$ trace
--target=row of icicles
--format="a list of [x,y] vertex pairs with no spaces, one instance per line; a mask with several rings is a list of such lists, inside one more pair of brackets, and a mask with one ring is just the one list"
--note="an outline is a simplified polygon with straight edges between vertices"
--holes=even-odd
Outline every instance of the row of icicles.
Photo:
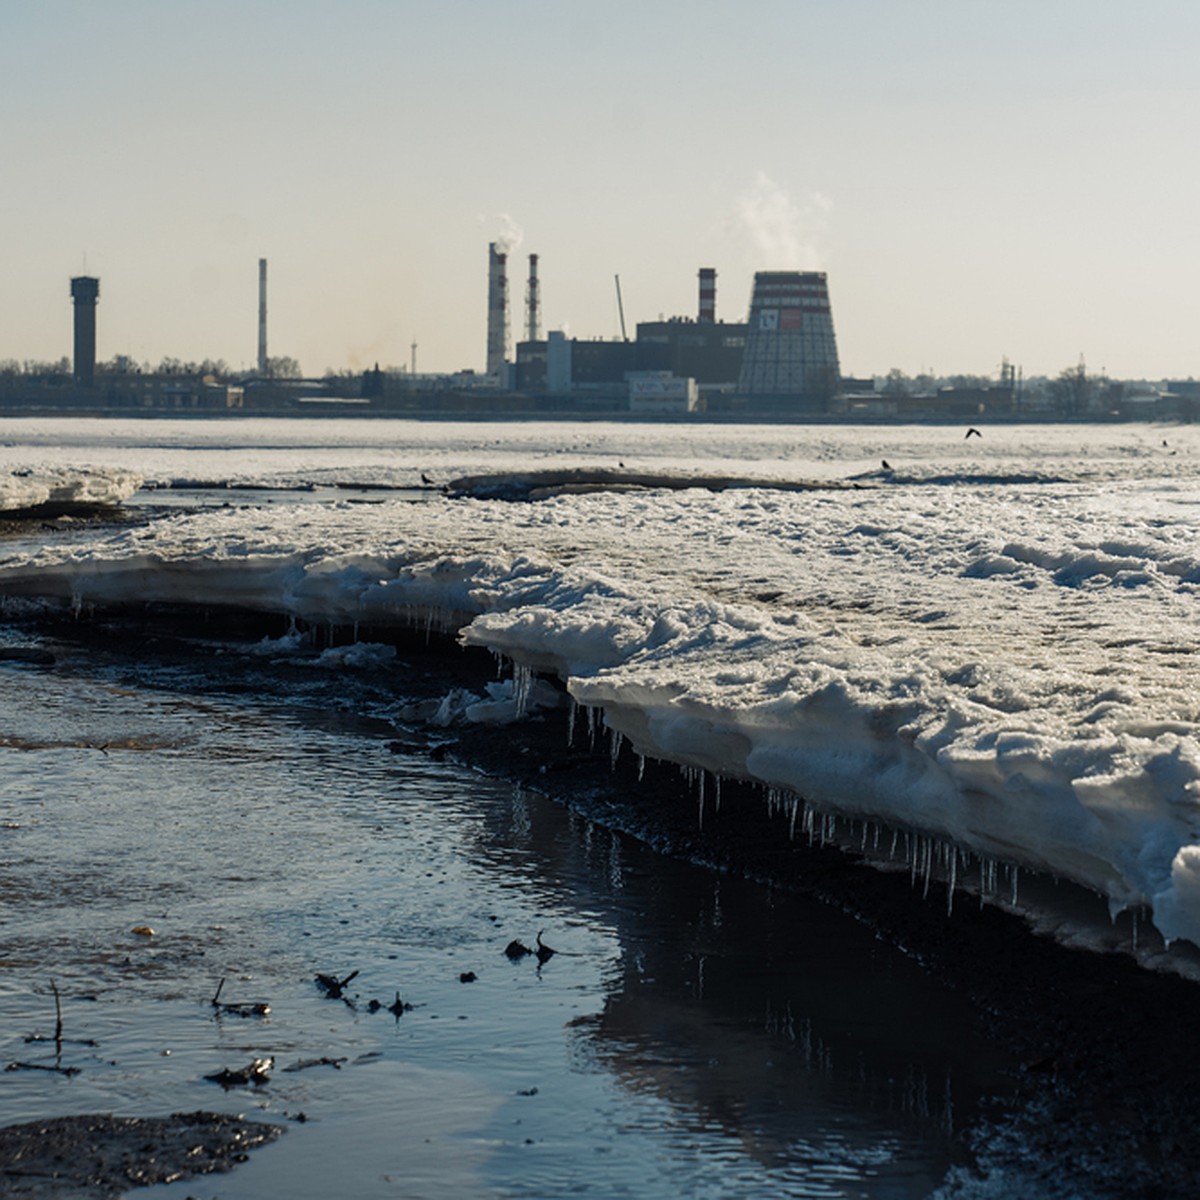
[[[913,888],[920,885],[923,896],[927,896],[936,871],[947,883],[947,913],[952,915],[955,891],[961,874],[977,867],[980,904],[1006,894],[1010,905],[1017,906],[1020,869],[1015,865],[969,851],[953,842],[863,818],[851,817],[820,810],[790,790],[760,784],[769,816],[787,815],[790,839],[796,839],[798,829],[810,846],[856,848],[863,854],[892,862],[903,861],[908,867]],[[722,777],[696,766],[680,764],[678,769],[697,796],[698,826],[703,829],[710,786],[714,813],[720,813]],[[600,707],[583,705],[569,697],[568,744],[574,744],[579,709],[584,712],[590,749],[594,749],[603,713]],[[514,666],[514,698],[528,695],[533,673],[528,668]],[[626,739],[618,730],[608,727],[611,766],[615,769]],[[645,756],[636,752],[639,783],[644,776]]]

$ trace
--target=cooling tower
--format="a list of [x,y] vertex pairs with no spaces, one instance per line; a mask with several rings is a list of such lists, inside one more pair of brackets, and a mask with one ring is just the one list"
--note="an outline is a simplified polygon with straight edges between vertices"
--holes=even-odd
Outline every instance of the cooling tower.
[[498,248],[497,243],[490,243],[489,248],[489,279],[488,294],[486,374],[499,375],[508,357],[508,317],[506,253]]
[[739,394],[764,401],[768,407],[824,410],[840,387],[839,364],[825,272],[780,272],[757,272],[755,278],[745,347],[738,385]]
[[74,374],[80,386],[89,388],[94,386],[96,351],[96,309],[99,292],[99,279],[94,277],[80,276],[71,279],[71,294],[74,306]]

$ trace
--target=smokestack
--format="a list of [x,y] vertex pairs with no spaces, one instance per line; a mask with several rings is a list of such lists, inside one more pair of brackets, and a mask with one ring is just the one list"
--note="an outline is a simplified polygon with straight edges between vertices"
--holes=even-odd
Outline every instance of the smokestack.
[[96,350],[96,309],[99,292],[99,279],[94,277],[80,276],[71,279],[71,294],[74,306],[74,374],[81,387],[90,388],[94,386]]
[[527,312],[527,341],[534,342],[539,340],[540,328],[540,299],[538,275],[538,254],[529,254],[529,275],[527,286],[526,308]]
[[260,377],[266,377],[268,373],[267,334],[267,261],[264,257],[259,259],[259,301],[258,324],[258,373]]
[[497,243],[489,243],[489,270],[486,374],[491,375],[499,374],[508,356],[508,317],[506,253],[499,249]]
[[712,268],[700,268],[699,273],[699,298],[698,319],[699,323],[715,323],[716,317],[716,271]]

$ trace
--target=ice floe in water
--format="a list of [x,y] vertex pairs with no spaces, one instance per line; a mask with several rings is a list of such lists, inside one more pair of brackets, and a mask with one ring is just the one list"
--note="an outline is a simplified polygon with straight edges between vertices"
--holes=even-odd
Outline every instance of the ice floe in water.
[[[640,753],[755,782],[828,813],[888,824],[980,857],[1069,879],[1108,898],[1112,911],[1147,908],[1164,937],[1200,942],[1200,699],[1190,674],[1200,642],[1200,435],[1189,429],[988,427],[964,449],[960,430],[720,427],[589,429],[599,448],[577,444],[587,426],[443,426],[440,447],[424,426],[386,423],[409,442],[385,445],[383,427],[361,432],[359,477],[403,482],[419,470],[478,472],[490,454],[524,483],[546,456],[616,457],[645,471],[737,462],[733,475],[850,481],[886,454],[892,477],[872,487],[802,490],[771,487],[574,490],[522,504],[473,499],[223,509],[174,516],[144,528],[29,554],[0,566],[0,595],[53,597],[72,606],[153,601],[271,610],[311,621],[448,628],[519,665],[511,693],[448,699],[444,720],[516,720],[531,701],[530,672],[553,673]],[[310,444],[252,447],[259,476],[317,477],[327,468]],[[193,453],[220,468],[220,447],[208,444]],[[173,465],[187,467],[188,448],[171,447]]]

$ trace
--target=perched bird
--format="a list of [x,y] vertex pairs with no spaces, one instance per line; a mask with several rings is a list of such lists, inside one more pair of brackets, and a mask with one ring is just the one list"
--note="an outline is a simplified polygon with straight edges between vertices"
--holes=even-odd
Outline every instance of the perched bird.
[[969,427],[965,435],[965,438],[969,439],[972,435],[980,437],[982,436],[979,430],[973,427]]
[[423,484],[427,485],[431,485],[433,481],[428,477],[428,475],[422,472],[420,477]]
[[538,960],[539,966],[545,962],[557,952],[542,942],[542,931],[539,931],[536,940],[536,949],[535,953]]
[[885,458],[882,462],[882,468],[888,471],[892,470],[891,466]]

